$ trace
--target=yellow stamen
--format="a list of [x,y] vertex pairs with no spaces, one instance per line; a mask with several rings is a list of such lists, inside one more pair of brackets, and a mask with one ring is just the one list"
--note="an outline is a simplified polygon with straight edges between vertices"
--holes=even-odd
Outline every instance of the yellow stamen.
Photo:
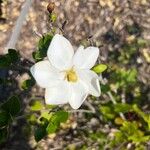
[[73,69],[74,68],[71,69],[67,71],[66,72],[65,80],[66,78],[68,82],[76,82],[78,79],[76,73]]

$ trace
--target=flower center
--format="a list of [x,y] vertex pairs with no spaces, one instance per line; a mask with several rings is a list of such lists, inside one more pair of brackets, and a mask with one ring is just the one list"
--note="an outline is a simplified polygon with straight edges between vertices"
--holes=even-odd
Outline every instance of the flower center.
[[71,69],[66,71],[65,80],[66,78],[68,82],[77,82],[78,78],[76,73],[72,67]]

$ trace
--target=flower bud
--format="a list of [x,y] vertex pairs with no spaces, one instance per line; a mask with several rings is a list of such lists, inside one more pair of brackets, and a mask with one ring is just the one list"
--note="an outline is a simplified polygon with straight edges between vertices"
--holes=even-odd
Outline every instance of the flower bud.
[[55,7],[55,3],[54,2],[50,2],[47,6],[47,9],[50,14],[52,13]]

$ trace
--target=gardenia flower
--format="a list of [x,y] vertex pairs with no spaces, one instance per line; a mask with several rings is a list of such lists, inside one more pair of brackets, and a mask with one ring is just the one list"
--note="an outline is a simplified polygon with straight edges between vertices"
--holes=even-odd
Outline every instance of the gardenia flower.
[[94,96],[96,97],[100,96],[100,88],[98,76],[96,73],[91,70],[90,70],[94,65],[98,57],[99,53],[99,49],[96,47],[89,47],[85,49],[84,48],[83,46],[80,46],[74,54],[74,52],[73,48],[70,42],[64,37],[62,35],[56,34],[53,38],[49,47],[48,50],[47,54],[48,60],[41,61],[37,63],[33,66],[31,68],[31,72],[36,81],[39,86],[46,89],[45,92],[45,100],[46,104],[50,104],[52,105],[69,103],[73,109],[78,109],[87,97],[89,94]]

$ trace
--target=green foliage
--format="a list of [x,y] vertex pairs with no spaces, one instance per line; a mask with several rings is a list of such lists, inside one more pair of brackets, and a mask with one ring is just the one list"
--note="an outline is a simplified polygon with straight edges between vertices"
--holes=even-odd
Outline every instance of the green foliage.
[[19,54],[16,50],[12,49],[9,49],[8,52],[8,54],[2,55],[0,57],[0,68],[5,68],[9,67],[13,64],[17,62],[19,59]]
[[39,111],[43,109],[44,107],[42,103],[38,100],[34,101],[31,105],[31,107],[30,107],[32,111]]
[[108,104],[107,102],[107,104],[100,106],[100,112],[103,114],[104,120],[108,121],[109,120],[114,120],[115,118],[115,117],[119,116],[119,113],[125,113],[131,111],[132,111],[132,105],[122,103],[118,103],[114,105],[115,104],[110,103]]
[[100,73],[104,72],[107,68],[108,67],[104,64],[99,64],[95,66],[91,69],[94,71],[94,72],[99,74]]
[[106,105],[104,106],[100,106],[100,110],[103,115],[104,119],[106,120],[110,119],[114,119],[115,117],[115,113],[113,109],[113,106],[111,105]]
[[51,41],[53,37],[53,35],[51,34],[47,34],[43,36],[39,41],[38,46],[38,50],[34,52],[33,53],[33,57],[35,60],[36,61],[40,61],[44,59],[44,57],[48,56],[47,55],[47,51]]
[[27,90],[31,88],[31,87],[35,85],[35,81],[32,77],[31,79],[28,79],[23,82],[21,86],[22,89]]
[[124,103],[118,103],[114,105],[114,111],[117,113],[123,112],[122,113],[128,112],[132,110],[132,106],[128,104]]
[[50,121],[46,129],[49,134],[52,133],[54,133],[59,127],[61,122],[62,123],[63,123],[67,121],[68,117],[68,113],[64,111],[59,111],[55,113],[50,119]]
[[99,145],[99,149],[104,149],[105,146],[108,141],[107,136],[107,134],[103,132],[100,131],[98,132],[94,133],[96,132],[92,133],[88,133],[90,134],[88,135],[90,139],[94,141],[99,143],[98,147]]
[[35,114],[30,114],[32,115],[27,115],[26,119],[27,117],[27,122],[31,125],[36,125],[37,123],[37,116],[36,118]]
[[0,68],[6,68],[10,66],[11,64],[10,58],[9,55],[3,55],[5,56],[1,56],[0,59]]
[[55,22],[57,19],[57,17],[55,13],[51,13],[49,14],[50,20],[50,21]]
[[150,114],[147,114],[140,110],[136,104],[134,104],[133,107],[132,107],[135,112],[142,118],[143,118],[143,120],[147,123],[148,127],[148,130],[150,130]]
[[19,59],[19,54],[16,50],[12,49],[9,49],[8,52],[9,58],[10,56],[11,63],[16,63]]
[[0,144],[4,143],[7,139],[8,133],[7,128],[2,128],[4,129],[0,129]]
[[46,130],[44,126],[41,126],[37,128],[36,129],[34,133],[35,140],[38,142],[46,136],[47,134]]
[[123,45],[121,50],[120,55],[118,58],[118,61],[124,63],[122,64],[127,64],[131,61],[129,60],[133,60],[131,59],[138,50],[138,46],[136,42],[133,42],[129,44],[127,43]]
[[101,91],[102,93],[106,93],[110,91],[110,86],[107,84],[103,85],[105,84],[101,84]]
[[7,126],[10,120],[10,116],[7,112],[3,111],[1,111],[0,114],[0,128]]
[[7,127],[8,129],[11,122],[12,122],[14,118],[20,111],[20,102],[18,97],[17,96],[13,96],[9,98],[5,103],[1,104],[0,109],[0,144],[4,142],[5,142],[6,138],[7,139],[8,134]]
[[20,101],[18,96],[13,96],[9,98],[6,102],[2,104],[0,108],[4,111],[11,115],[11,117],[13,117],[17,115],[20,111]]
[[136,83],[137,79],[137,70],[135,68],[128,70],[127,70],[123,68],[119,69],[121,68],[118,68],[114,71],[116,72],[113,72],[111,76],[112,76],[112,81],[116,81],[115,82],[117,88],[124,87],[126,87],[130,85],[132,85],[132,86]]
[[116,53],[115,51],[111,52],[110,52],[108,60],[109,58],[111,62],[111,65],[113,61],[114,63],[115,64],[119,63],[119,65],[128,65],[135,64],[137,61],[137,56],[141,54],[138,52],[142,51],[139,49],[148,48],[150,43],[149,41],[139,37],[137,38],[134,37],[137,37],[132,35],[131,38],[133,37],[133,39],[129,40],[130,41],[125,41],[119,49],[116,49]]
[[128,25],[127,24],[126,29],[130,35],[140,35],[142,31],[141,30],[140,26],[136,23],[132,24],[134,25]]
[[121,126],[119,131],[115,132],[115,137],[111,144],[114,145],[116,145],[122,142],[128,141],[129,143],[130,141],[137,146],[141,143],[141,144],[150,140],[150,136],[143,134],[145,133],[141,130],[140,130],[138,122],[133,121],[135,122],[124,121],[122,126]]
[[57,111],[57,112],[50,114],[52,113],[44,113],[44,114],[42,113],[41,115],[40,122],[37,129],[35,131],[35,135],[34,133],[35,139],[37,142],[41,140],[43,138],[48,134],[54,133],[60,128],[60,124],[65,122],[67,121],[69,116],[68,113],[69,112],[61,111]]

